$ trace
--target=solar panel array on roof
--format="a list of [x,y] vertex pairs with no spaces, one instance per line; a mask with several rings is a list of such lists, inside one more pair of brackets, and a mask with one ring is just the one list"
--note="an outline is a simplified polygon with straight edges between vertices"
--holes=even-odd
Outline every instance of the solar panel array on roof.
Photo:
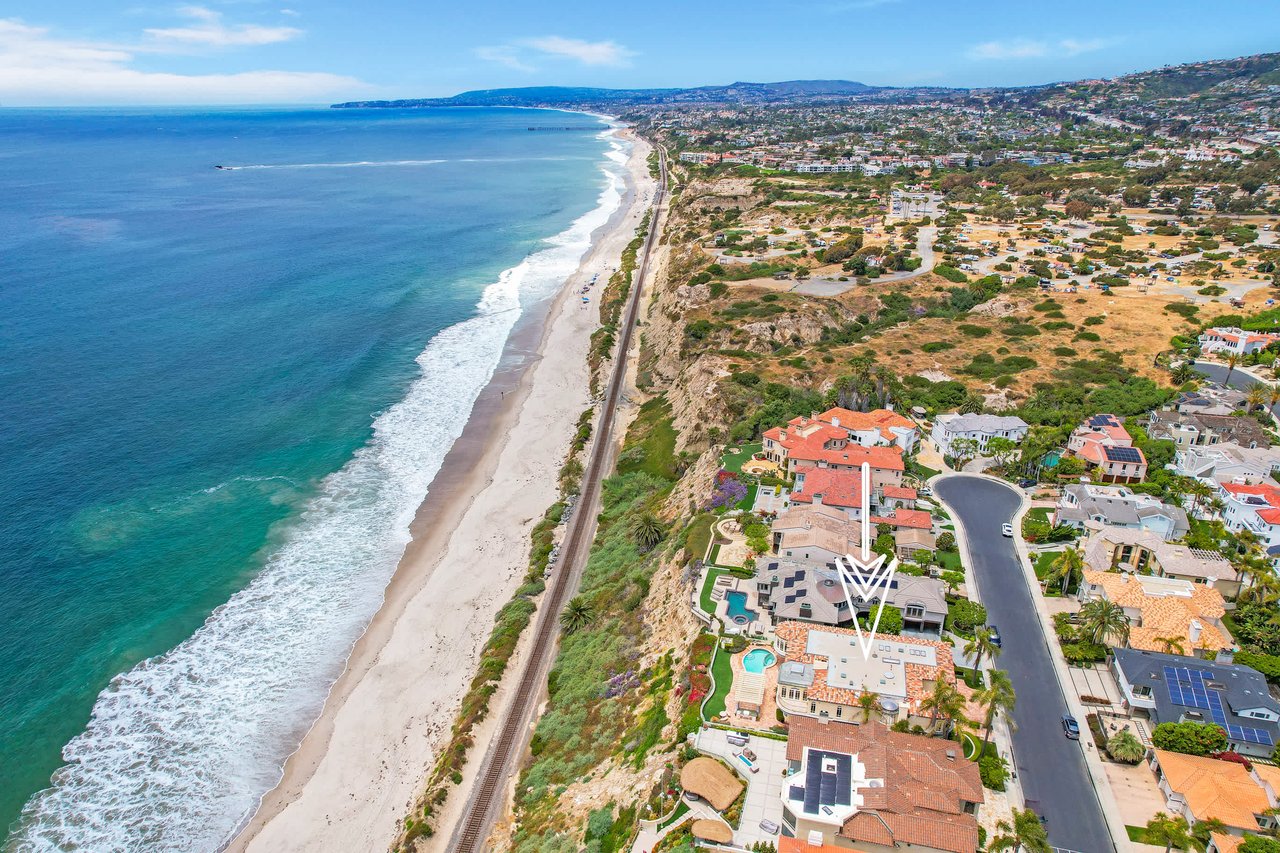
[[[804,808],[805,813],[818,814],[822,806],[848,806],[852,803],[851,780],[852,758],[848,755],[817,750],[810,750],[807,757],[806,782],[803,790]],[[834,768],[834,772],[824,772],[824,765],[830,763]]]
[[1116,427],[1120,425],[1118,421],[1114,416],[1107,414],[1101,414],[1091,417],[1088,421],[1088,425],[1093,428],[1112,427]]
[[1167,666],[1163,668],[1170,699],[1176,705],[1207,710],[1212,721],[1224,729],[1230,739],[1271,746],[1274,742],[1271,733],[1265,730],[1228,723],[1220,691],[1210,689],[1205,682],[1212,680],[1214,673],[1201,670],[1192,670],[1186,667],[1174,667]]
[[1128,462],[1137,463],[1141,462],[1142,458],[1141,454],[1137,448],[1129,447],[1113,447],[1109,446],[1104,448],[1106,456],[1110,461]]

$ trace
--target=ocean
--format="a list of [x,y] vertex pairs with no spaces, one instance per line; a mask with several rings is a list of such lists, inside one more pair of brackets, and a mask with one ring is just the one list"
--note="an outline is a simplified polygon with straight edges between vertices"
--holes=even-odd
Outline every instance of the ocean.
[[[621,199],[623,147],[593,116],[509,109],[395,110],[8,110],[0,110],[0,647],[0,820],[10,850],[212,850],[228,838],[279,778],[283,762],[314,719],[351,646],[374,613],[409,536],[409,523],[522,311],[555,291]],[[579,130],[529,132],[547,123]]]

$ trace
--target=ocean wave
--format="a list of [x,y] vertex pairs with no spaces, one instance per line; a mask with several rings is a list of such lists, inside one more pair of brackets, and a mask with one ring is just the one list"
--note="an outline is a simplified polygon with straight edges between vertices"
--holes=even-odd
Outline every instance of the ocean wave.
[[592,232],[607,221],[621,199],[621,176],[609,158],[597,206],[485,289],[474,317],[438,332],[416,359],[421,372],[402,399],[376,418],[372,437],[343,468],[326,478],[254,580],[220,607],[183,644],[116,677],[99,696],[86,729],[63,748],[66,765],[27,804],[7,846],[12,851],[118,850],[183,851],[215,849],[230,840],[281,776],[283,764],[317,716],[352,647],[377,609],[409,536],[409,526],[448,450],[460,433],[479,392],[495,371],[505,342],[520,313],[522,298],[553,292],[576,267],[589,245]]

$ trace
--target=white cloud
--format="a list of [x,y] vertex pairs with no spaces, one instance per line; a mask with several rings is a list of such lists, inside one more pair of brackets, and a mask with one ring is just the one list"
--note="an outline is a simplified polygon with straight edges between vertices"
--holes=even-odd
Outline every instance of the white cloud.
[[259,46],[290,40],[302,34],[300,29],[284,26],[273,27],[251,24],[227,25],[223,23],[221,13],[201,6],[188,6],[179,9],[180,14],[195,21],[191,26],[168,28],[147,28],[144,33],[158,41],[193,46],[216,47]]
[[523,72],[532,72],[538,69],[520,59],[517,49],[509,45],[499,45],[497,46],[484,46],[476,48],[474,52],[479,59],[500,64],[512,69]]
[[526,73],[539,70],[535,63],[539,59],[552,60],[572,60],[587,66],[627,66],[637,53],[611,40],[594,42],[558,36],[525,39],[501,45],[480,46],[473,51],[478,58]]
[[138,70],[132,66],[135,54],[142,51],[125,45],[78,41],[54,36],[48,28],[33,26],[14,19],[0,19],[0,101],[8,105],[69,105],[139,103],[156,104],[316,102],[370,94],[370,86],[354,78],[321,72],[262,70],[217,74],[181,74]]
[[551,57],[573,59],[585,65],[598,66],[621,66],[629,64],[629,59],[636,53],[612,41],[588,42],[583,40],[556,36],[548,36],[539,38],[524,40],[524,44]]
[[966,57],[976,60],[1003,60],[1051,57],[1071,57],[1090,52],[1096,51],[1117,43],[1117,39],[1099,38],[1081,39],[1067,38],[1052,42],[1048,41],[1023,38],[1013,38],[1008,40],[984,42],[973,46],[966,51]]

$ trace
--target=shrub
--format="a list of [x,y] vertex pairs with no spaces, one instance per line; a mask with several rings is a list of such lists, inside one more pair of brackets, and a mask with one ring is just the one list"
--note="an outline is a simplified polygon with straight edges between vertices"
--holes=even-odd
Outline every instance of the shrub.
[[1252,668],[1262,674],[1270,682],[1280,681],[1280,656],[1244,651],[1235,653],[1234,659],[1235,663]]
[[967,336],[977,338],[985,337],[991,334],[992,330],[990,328],[971,324],[960,324],[958,327],[959,331]]
[[955,344],[947,341],[934,341],[925,343],[920,348],[927,353],[934,353],[954,349]]
[[1087,317],[1083,321],[1083,325],[1089,326],[1102,325],[1105,321],[1105,317],[1096,315]]
[[1154,747],[1168,751],[1197,756],[1204,756],[1211,753],[1224,752],[1228,746],[1226,734],[1221,727],[1213,724],[1204,724],[1190,721],[1179,723],[1162,723],[1153,730],[1151,740]]
[[1116,734],[1107,741],[1107,752],[1116,761],[1127,764],[1134,765],[1141,761],[1146,751],[1140,741],[1127,729]]
[[956,541],[953,533],[949,531],[944,531],[936,538],[936,546],[939,551],[951,552],[956,550]]
[[938,275],[949,281],[956,283],[967,283],[969,280],[965,273],[947,264],[940,264],[934,267],[934,272]]
[[1101,341],[1101,336],[1096,333],[1088,331],[1080,331],[1075,335],[1074,340],[1077,341],[1084,341],[1097,342]]
[[952,628],[962,634],[971,634],[975,628],[985,625],[987,618],[987,612],[985,606],[969,600],[961,598],[951,603],[948,610]]
[[987,753],[978,761],[981,781],[984,787],[998,791],[1004,791],[1008,773],[1005,760],[996,753]]
[[1064,357],[1073,357],[1078,354],[1077,350],[1064,346],[1053,347],[1051,351],[1055,356]]

